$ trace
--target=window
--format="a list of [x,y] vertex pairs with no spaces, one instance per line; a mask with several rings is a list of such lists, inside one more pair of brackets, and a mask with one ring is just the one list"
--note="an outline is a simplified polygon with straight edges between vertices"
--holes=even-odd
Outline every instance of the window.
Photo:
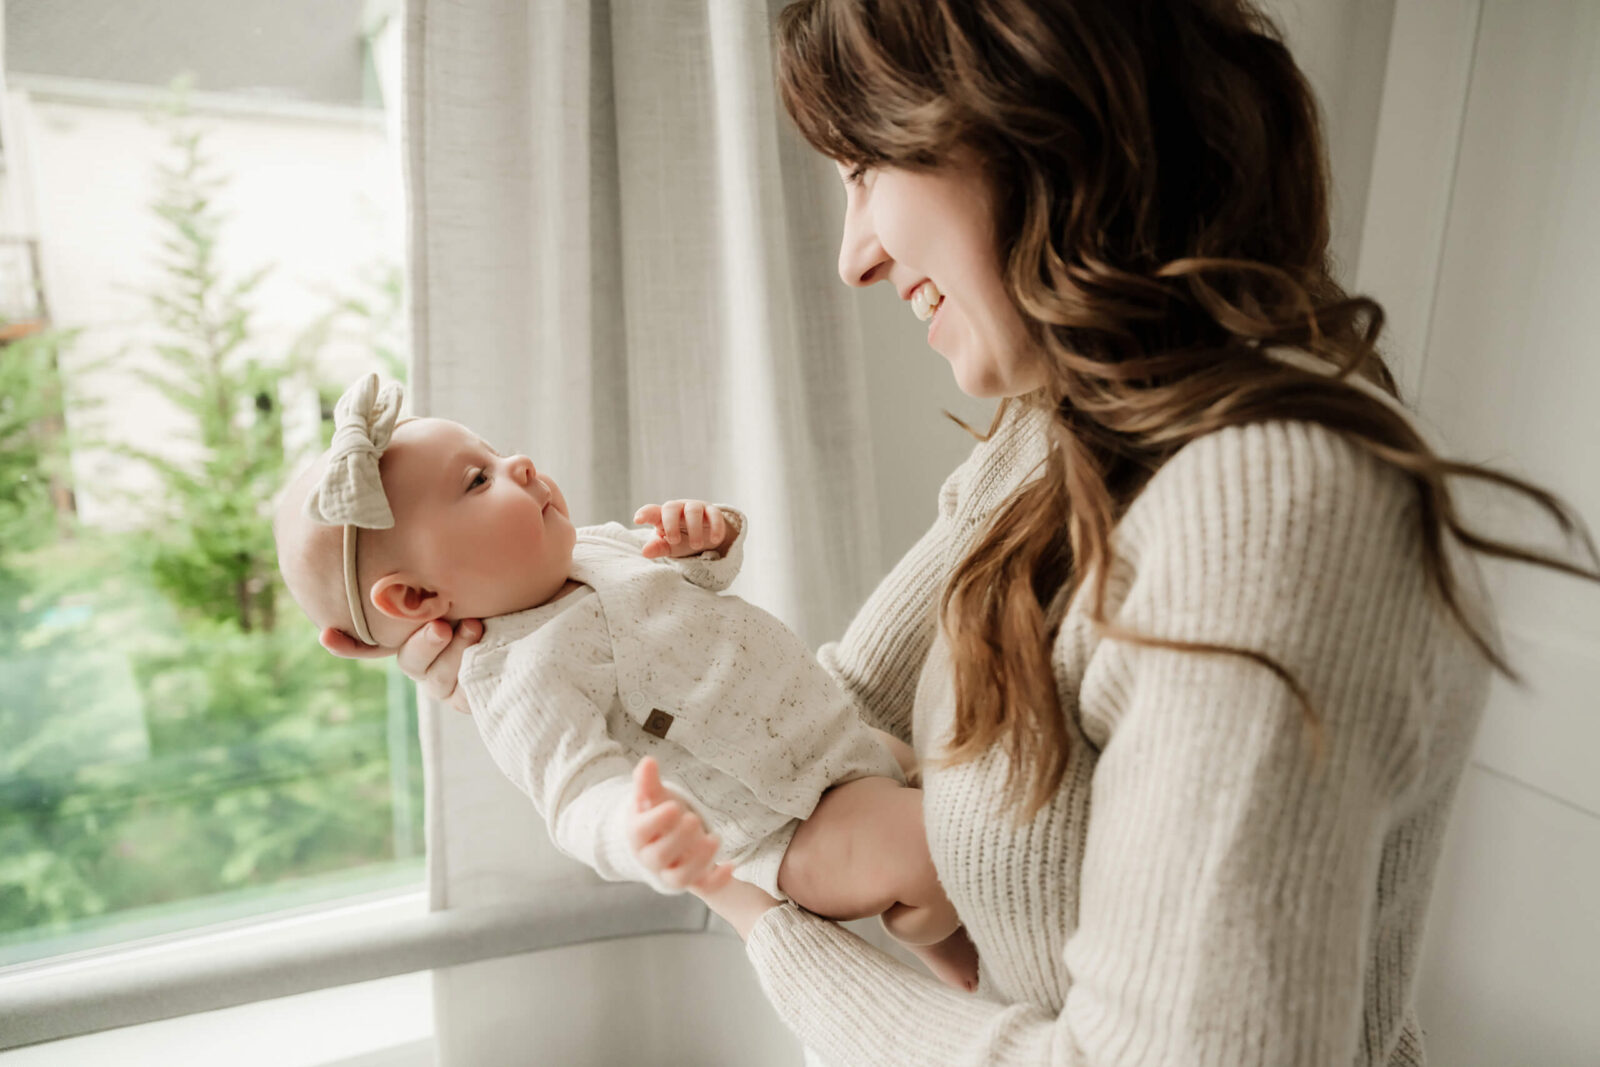
[[132,5],[103,0],[66,3],[6,3],[5,89],[0,99],[0,802],[0,966],[420,882],[421,782],[413,689],[388,661],[356,664],[328,656],[278,580],[270,532],[272,496],[301,460],[326,442],[328,399],[364,370],[405,376],[400,159],[392,130],[400,6],[350,0]]

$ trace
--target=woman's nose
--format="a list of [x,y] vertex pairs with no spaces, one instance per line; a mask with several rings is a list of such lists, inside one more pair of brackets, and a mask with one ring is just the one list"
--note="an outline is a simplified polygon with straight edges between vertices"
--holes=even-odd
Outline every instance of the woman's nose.
[[883,248],[874,229],[868,224],[863,212],[852,207],[847,210],[841,241],[838,269],[842,280],[848,285],[859,287],[869,286],[885,276],[890,258]]

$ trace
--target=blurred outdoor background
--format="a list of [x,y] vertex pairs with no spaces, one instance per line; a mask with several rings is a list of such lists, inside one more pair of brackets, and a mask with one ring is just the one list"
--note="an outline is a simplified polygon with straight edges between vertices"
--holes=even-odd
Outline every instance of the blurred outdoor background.
[[405,378],[404,251],[397,104],[400,23],[394,5],[349,0],[123,5],[105,0],[7,0],[0,88],[0,965],[421,883],[421,782],[413,690],[388,662],[355,664],[327,655],[278,579],[270,531],[272,498],[300,461],[326,443],[333,400],[358,372]]

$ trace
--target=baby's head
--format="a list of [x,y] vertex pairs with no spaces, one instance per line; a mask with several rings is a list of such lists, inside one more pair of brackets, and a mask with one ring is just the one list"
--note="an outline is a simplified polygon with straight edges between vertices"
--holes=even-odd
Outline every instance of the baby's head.
[[[391,528],[355,528],[355,587],[373,643],[393,652],[418,628],[435,619],[484,618],[538,606],[559,594],[568,579],[575,534],[561,490],[522,455],[501,456],[473,432],[449,420],[426,418],[399,422],[378,462],[383,493],[394,518]],[[325,479],[331,453],[325,453],[295,478],[282,496],[273,522],[280,567],[291,594],[319,628],[334,627],[361,641],[349,604],[345,573],[344,526],[322,523],[307,514],[306,501]]]

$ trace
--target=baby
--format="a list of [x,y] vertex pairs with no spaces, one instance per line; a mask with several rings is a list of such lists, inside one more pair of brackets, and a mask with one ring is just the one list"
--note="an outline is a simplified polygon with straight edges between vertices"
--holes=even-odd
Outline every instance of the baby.
[[[801,641],[776,618],[737,597],[720,595],[737,574],[748,524],[737,511],[695,501],[641,508],[634,520],[655,528],[636,532],[615,523],[574,529],[561,490],[524,455],[503,456],[459,423],[429,418],[398,419],[401,390],[373,374],[355,383],[338,402],[333,446],[287,488],[273,522],[280,566],[290,593],[319,627],[340,629],[368,645],[394,651],[431,620],[484,619],[484,637],[464,655],[458,679],[485,743],[503,772],[531,798],[559,848],[611,880],[635,880],[667,893],[685,888],[673,867],[700,870],[712,858],[691,850],[715,848],[716,874],[732,875],[826,917],[846,920],[874,914],[945,982],[969,990],[977,985],[977,957],[934,873],[922,825],[920,792],[902,784],[915,765],[908,745],[866,726]],[[664,791],[671,811],[642,815],[639,797]],[[673,833],[652,839],[652,826],[673,826]]]

